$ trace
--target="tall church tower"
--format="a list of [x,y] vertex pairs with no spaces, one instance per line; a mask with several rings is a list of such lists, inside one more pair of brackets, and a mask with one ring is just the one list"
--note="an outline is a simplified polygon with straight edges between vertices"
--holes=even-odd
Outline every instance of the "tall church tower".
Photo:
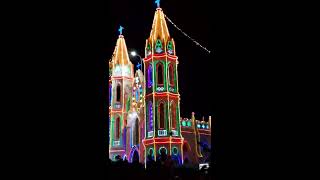
[[178,161],[180,164],[183,163],[183,152],[182,147],[183,139],[181,135],[180,121],[180,97],[178,89],[178,75],[177,68],[178,62],[175,50],[175,44],[173,39],[170,35],[167,26],[164,13],[163,12],[159,5],[159,1],[156,1],[158,4],[155,14],[150,35],[146,42],[145,48],[144,69],[146,87],[145,88],[145,112],[146,132],[143,142],[145,149],[145,161],[151,158],[157,161],[159,158],[161,153],[165,153]]
[[125,128],[127,123],[127,116],[130,109],[132,94],[132,86],[134,78],[133,66],[129,59],[129,57],[124,37],[122,34],[122,27],[119,28],[120,34],[118,39],[116,45],[112,59],[111,64],[112,68],[111,83],[112,83],[111,90],[110,115],[110,123],[109,156],[112,160],[116,155],[120,155],[122,158],[125,154],[126,144],[126,132]]

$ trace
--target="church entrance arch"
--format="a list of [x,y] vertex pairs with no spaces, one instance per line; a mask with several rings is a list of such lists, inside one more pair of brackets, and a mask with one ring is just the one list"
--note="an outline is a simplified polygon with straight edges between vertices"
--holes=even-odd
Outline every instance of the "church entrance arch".
[[130,152],[129,158],[129,162],[139,162],[139,149],[135,146],[133,146]]

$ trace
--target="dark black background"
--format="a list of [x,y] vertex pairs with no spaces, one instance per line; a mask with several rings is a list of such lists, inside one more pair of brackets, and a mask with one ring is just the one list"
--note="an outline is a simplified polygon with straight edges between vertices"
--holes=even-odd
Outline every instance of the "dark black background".
[[[68,178],[104,179],[108,173],[106,163],[107,157],[107,91],[104,87],[107,82],[107,62],[111,56],[117,39],[117,30],[120,24],[125,27],[124,33],[128,47],[136,50],[142,55],[146,37],[150,34],[155,7],[152,2],[132,1],[93,1],[87,2],[73,1],[29,2],[17,2],[3,6],[6,10],[3,15],[2,30],[5,57],[2,59],[4,69],[11,68],[4,76],[7,80],[3,90],[9,90],[4,95],[3,101],[6,114],[2,128],[7,143],[3,144],[5,168],[10,168],[9,175],[47,179],[47,177]],[[196,112],[196,116],[214,116],[214,144],[217,160],[217,175],[224,180],[231,176],[259,179],[278,172],[284,172],[282,163],[293,161],[292,157],[284,147],[291,142],[289,134],[285,132],[298,114],[296,103],[298,98],[294,92],[298,78],[290,73],[298,72],[289,66],[295,53],[289,46],[293,41],[291,31],[285,28],[290,21],[287,14],[282,16],[283,9],[276,5],[254,2],[204,1],[200,0],[192,2],[174,0],[161,2],[161,6],[166,14],[188,34],[213,52],[209,55],[183,36],[168,23],[170,33],[175,38],[179,60],[179,79],[182,116],[189,117],[192,111]]]

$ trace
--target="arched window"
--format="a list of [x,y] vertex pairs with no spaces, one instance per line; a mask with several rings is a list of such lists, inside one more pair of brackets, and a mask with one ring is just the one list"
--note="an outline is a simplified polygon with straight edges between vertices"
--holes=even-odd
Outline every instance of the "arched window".
[[161,102],[159,105],[159,118],[160,122],[159,127],[161,129],[165,128],[164,115],[165,117],[164,110],[164,103]]
[[174,86],[174,75],[173,66],[171,63],[169,66],[169,73],[170,85],[173,86]]
[[157,83],[161,85],[163,84],[163,67],[162,63],[158,63],[157,68],[157,74],[158,72],[157,79],[158,77],[157,82]]
[[120,84],[118,84],[116,90],[116,101],[119,102],[120,102],[121,93],[121,89]]
[[149,102],[148,108],[149,114],[149,131],[152,131],[153,129],[153,113],[152,106],[152,102]]
[[159,149],[159,153],[160,155],[163,154],[167,154],[167,149],[164,147],[160,147]]
[[120,132],[120,117],[118,117],[116,118],[115,129],[115,139],[118,140],[119,140]]
[[139,130],[140,130],[139,126],[139,122],[138,118],[136,118],[135,123],[135,141],[134,141],[136,146],[137,145],[139,144]]
[[178,150],[177,147],[173,147],[172,149],[172,153],[173,155],[177,155],[178,154]]
[[156,42],[155,49],[156,53],[161,53],[163,51],[162,48],[162,44],[159,38]]
[[151,88],[152,86],[152,65],[150,64],[148,68],[148,80],[147,85],[148,83],[148,88]]
[[153,148],[150,148],[149,151],[149,155],[154,156],[154,153]]
[[173,46],[172,41],[169,41],[168,46],[167,45],[168,52],[169,54],[173,54]]
[[171,106],[171,117],[172,129],[176,129],[176,110],[175,105],[172,101]]

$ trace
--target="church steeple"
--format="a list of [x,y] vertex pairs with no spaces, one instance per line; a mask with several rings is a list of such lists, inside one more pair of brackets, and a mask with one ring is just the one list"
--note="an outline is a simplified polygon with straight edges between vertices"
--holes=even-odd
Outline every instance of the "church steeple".
[[116,44],[116,47],[114,51],[113,61],[116,65],[117,64],[123,65],[132,64],[129,58],[129,57],[125,41],[124,36],[121,34],[120,34]]
[[157,39],[159,39],[164,42],[168,42],[167,41],[170,37],[170,36],[166,22],[164,13],[160,7],[159,6],[156,10],[153,21],[152,28],[149,39],[154,45]]
[[120,34],[117,40],[116,46],[113,54],[112,61],[112,75],[117,77],[120,76],[125,76],[131,78],[133,78],[134,74],[133,73],[133,65],[130,60],[125,40],[123,35],[122,34],[122,30],[124,29],[121,25],[118,31],[119,31]]
[[182,150],[183,138],[181,135],[181,130],[179,121],[180,119],[180,97],[178,89],[178,78],[177,67],[178,63],[177,58],[178,58],[175,54],[175,45],[173,40],[170,36],[166,22],[165,16],[162,10],[159,6],[159,0],[156,1],[158,7],[155,13],[150,35],[146,41],[144,64],[145,69],[144,70],[146,87],[145,90],[145,126],[146,132],[144,142],[146,151],[156,160],[164,153],[178,159],[181,164],[183,157]]
[[[152,28],[150,34],[150,35],[146,41],[146,45],[145,54],[146,56],[150,56],[152,54],[161,54],[166,53],[172,56],[175,56],[175,44],[173,38],[171,37],[167,26],[166,19],[165,15],[162,10],[158,4],[158,8],[156,10],[153,21]],[[157,0],[156,3],[158,3]]]
[[128,112],[130,109],[132,93],[133,77],[133,65],[130,60],[129,57],[124,37],[122,34],[123,27],[120,26],[119,31],[120,34],[117,40],[116,46],[113,54],[111,64],[109,61],[109,66],[113,67],[110,70],[112,71],[111,75],[110,104],[110,118],[109,122],[110,126],[109,153],[110,158],[114,159],[116,155],[124,156],[126,147],[126,128]]

